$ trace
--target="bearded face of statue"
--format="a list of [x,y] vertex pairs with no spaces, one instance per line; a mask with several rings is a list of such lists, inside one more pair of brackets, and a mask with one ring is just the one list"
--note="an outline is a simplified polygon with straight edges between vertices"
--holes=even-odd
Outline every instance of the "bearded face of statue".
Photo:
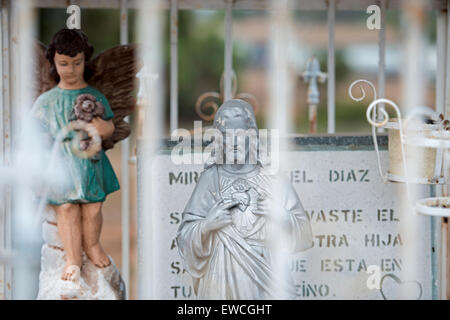
[[221,115],[221,125],[219,129],[222,135],[222,144],[223,156],[226,164],[240,164],[249,163],[249,159],[253,159],[256,165],[256,157],[250,157],[252,152],[256,152],[257,140],[257,136],[256,129],[251,124],[246,114],[242,109],[234,108],[230,108],[223,111]]
[[220,107],[215,116],[213,125],[214,129],[218,130],[219,136],[215,136],[215,145],[213,150],[211,163],[222,164],[257,164],[257,156],[258,138],[256,121],[253,110],[250,104],[242,100],[237,99],[233,99],[226,102]]
[[225,159],[232,158],[233,163],[237,163],[241,159],[248,159],[249,151],[249,139],[245,136],[245,132],[249,129],[246,124],[246,120],[241,117],[237,117],[226,121],[225,130],[221,130],[223,139],[223,147]]

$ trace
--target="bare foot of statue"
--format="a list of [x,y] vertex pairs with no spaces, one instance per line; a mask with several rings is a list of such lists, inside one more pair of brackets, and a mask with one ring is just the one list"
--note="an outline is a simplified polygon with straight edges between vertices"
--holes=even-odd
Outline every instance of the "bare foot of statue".
[[62,284],[60,284],[60,298],[63,300],[71,300],[78,299],[80,295],[81,291],[80,282],[80,266],[67,262],[62,275],[61,279]]
[[69,281],[76,282],[79,280],[80,274],[80,266],[77,265],[70,262],[67,262],[62,275],[61,278],[63,280]]
[[97,267],[102,268],[109,266],[111,263],[108,256],[107,256],[105,252],[99,243],[96,244],[88,248],[85,248],[85,252],[89,258]]

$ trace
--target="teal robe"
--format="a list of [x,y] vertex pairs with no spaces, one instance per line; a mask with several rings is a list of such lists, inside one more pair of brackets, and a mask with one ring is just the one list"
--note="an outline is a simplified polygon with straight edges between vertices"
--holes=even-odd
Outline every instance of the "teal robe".
[[[66,203],[84,203],[103,202],[108,194],[120,189],[119,183],[109,160],[103,150],[101,150],[97,161],[81,158],[73,154],[68,141],[59,144],[58,153],[59,162],[62,166],[66,176],[63,186],[51,186],[47,198],[47,204],[60,205]],[[105,115],[103,119],[108,120],[112,119],[114,115],[105,96],[95,88],[90,86],[80,89],[72,90],[62,89],[57,86],[39,96],[33,107],[33,116],[38,119],[40,128],[45,133],[54,141],[61,129],[69,123],[69,118],[78,96],[87,93],[94,95],[105,107]]]

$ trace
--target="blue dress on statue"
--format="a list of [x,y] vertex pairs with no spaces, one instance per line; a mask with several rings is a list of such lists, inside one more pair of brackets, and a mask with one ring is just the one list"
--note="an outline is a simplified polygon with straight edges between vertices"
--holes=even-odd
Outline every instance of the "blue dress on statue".
[[[73,153],[68,143],[61,143],[58,149],[60,162],[67,177],[63,186],[51,187],[47,196],[47,204],[60,205],[66,203],[84,203],[103,202],[108,194],[120,189],[119,183],[109,160],[103,150],[101,150],[97,161],[87,158],[80,158]],[[54,139],[63,127],[64,128],[70,121],[71,113],[76,102],[76,98],[81,94],[92,94],[105,106],[105,113],[104,120],[108,120],[113,119],[114,115],[105,96],[95,88],[91,86],[74,90],[62,89],[57,86],[52,89],[40,95],[33,106],[34,115],[39,121],[40,127]]]

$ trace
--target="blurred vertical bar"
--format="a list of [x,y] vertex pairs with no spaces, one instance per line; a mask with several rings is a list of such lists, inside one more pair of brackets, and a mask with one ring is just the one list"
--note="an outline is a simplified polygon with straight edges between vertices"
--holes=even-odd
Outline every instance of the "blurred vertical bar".
[[444,114],[446,118],[445,111],[445,99],[446,67],[447,43],[447,10],[437,10],[436,14],[437,22],[436,20],[437,34],[436,43],[437,47],[436,86],[436,111]]
[[[121,274],[126,286],[126,295],[129,299],[130,287],[130,209],[129,177],[129,138],[127,138],[122,141],[121,147],[122,179],[122,188],[121,192],[122,200],[121,204],[122,208],[122,267]],[[120,44],[123,45],[128,44],[128,0],[120,0]],[[125,121],[129,122],[129,118],[127,115]]]
[[[23,121],[31,108],[32,85],[34,70],[32,39],[34,29],[34,16],[30,1],[23,0],[11,1],[11,52],[15,52],[11,57],[11,99],[12,121],[12,146],[14,162],[20,161],[18,151],[30,153],[26,145],[33,132],[23,133],[31,128],[22,127]],[[18,263],[14,265],[13,276],[13,299],[35,299],[37,290],[39,267],[39,254],[37,239],[38,230],[32,221],[36,221],[36,212],[33,206],[33,195],[29,187],[30,179],[26,174],[17,179],[23,183],[13,185],[12,212],[12,221],[13,249],[17,253]]]
[[[445,92],[446,88],[447,54],[447,11],[441,8],[436,11],[436,25],[437,29],[436,44],[437,48],[436,83],[436,111],[442,113],[446,118],[446,111]],[[443,258],[445,262],[445,258],[442,254],[442,250],[443,246],[442,241],[442,218],[436,217],[431,217],[432,225],[432,237],[434,252],[432,256],[433,268],[433,299],[438,299],[443,297],[442,292],[443,285],[441,267]],[[442,186],[436,186],[435,190],[436,194],[435,196],[442,196],[443,193]]]
[[170,55],[171,59],[170,68],[170,133],[171,133],[178,128],[178,86],[178,0],[171,0],[171,6],[170,11],[171,15],[170,24],[171,22],[170,31],[171,29],[170,38],[171,51]]
[[269,80],[270,96],[270,100],[268,113],[269,119],[268,123],[270,128],[279,130],[281,136],[285,136],[292,132],[292,117],[289,112],[293,112],[292,87],[293,80],[289,70],[289,48],[290,14],[287,6],[288,0],[271,0],[272,7],[270,27],[271,27],[269,40],[270,48]]
[[[9,24],[10,4],[9,0],[3,0],[1,3],[1,19],[0,23],[1,33],[1,38],[0,43],[1,49],[0,76],[1,74],[0,87],[0,133],[2,136],[0,140],[0,167],[6,167],[11,165],[11,113],[9,97],[9,92],[10,88],[9,83],[10,79],[9,74],[10,51],[9,36]],[[9,186],[0,186],[0,250],[10,251],[12,247],[11,224],[11,191]],[[12,270],[11,265],[0,265],[0,300],[5,299],[9,300],[12,296],[11,292]]]
[[327,20],[328,30],[328,49],[327,72],[328,76],[327,97],[327,133],[335,133],[335,20],[336,4],[335,0],[329,0],[328,5],[328,16]]
[[[290,54],[289,50],[292,38],[292,23],[291,12],[288,6],[288,0],[272,0],[271,2],[269,43],[270,47],[269,79],[270,97],[269,109],[267,113],[268,119],[266,120],[267,126],[270,130],[270,144],[279,146],[278,150],[270,149],[277,154],[271,154],[272,163],[276,162],[279,163],[279,168],[289,168],[289,158],[280,154],[288,150],[287,136],[293,132],[293,108],[294,104],[293,95],[294,72],[290,69],[291,63]],[[288,258],[283,251],[284,244],[283,237],[279,236],[283,230],[277,229],[280,233],[272,234],[269,245],[272,249],[272,263],[271,267],[275,276],[280,278],[286,280],[287,275],[285,267],[288,263]],[[272,188],[273,199],[280,199],[286,195],[280,194],[282,188],[275,181],[271,188]],[[281,288],[272,288],[274,299],[287,299],[289,298]],[[271,203],[273,213],[274,205],[275,204]],[[279,137],[281,141],[274,141]],[[280,174],[280,170],[275,174]],[[274,133],[278,130],[279,134]],[[277,157],[276,161],[273,157]]]
[[[450,235],[448,227],[448,218],[443,218],[441,225],[442,237],[441,266],[441,299],[450,299]],[[445,101],[445,107],[444,112],[446,118],[448,118],[450,114],[450,0],[447,0],[447,12],[446,35],[446,59],[445,57],[446,65],[445,92],[443,93]],[[448,187],[446,184],[443,188],[443,196],[449,196],[448,191]]]
[[[424,1],[420,0],[403,0],[402,24],[402,28],[404,43],[403,48],[404,56],[403,60],[405,64],[403,65],[402,80],[403,85],[402,102],[403,115],[407,115],[413,108],[424,104],[425,75],[423,67],[424,66],[425,38],[424,29],[426,18],[426,13],[424,7]],[[422,239],[417,239],[417,234],[419,234],[419,228],[426,218],[418,215],[414,213],[414,208],[417,195],[422,194],[422,188],[410,183],[411,195],[412,199],[408,199],[403,191],[400,196],[401,202],[401,228],[400,232],[406,245],[402,248],[401,257],[404,265],[407,266],[404,270],[404,279],[419,279],[420,262],[417,255],[419,250],[429,250],[430,248],[424,247]],[[406,154],[409,173],[416,172],[420,159],[416,153],[410,152]],[[402,288],[401,297],[406,297],[410,294],[406,288]],[[408,127],[404,129],[406,137],[408,133]]]
[[228,100],[232,99],[232,70],[233,66],[232,65],[233,45],[232,40],[232,10],[233,0],[226,0],[225,23],[225,56],[224,67],[225,71],[224,76],[224,102]]
[[155,249],[159,244],[154,243],[155,233],[159,231],[155,223],[155,213],[151,204],[157,200],[155,194],[156,190],[153,185],[152,169],[159,141],[162,136],[163,120],[163,84],[164,80],[162,76],[162,29],[161,4],[160,0],[140,0],[138,36],[141,46],[140,55],[147,74],[142,78],[144,89],[144,95],[141,102],[144,109],[144,115],[142,133],[142,138],[138,140],[137,160],[138,168],[138,284],[138,299],[155,299],[159,296],[154,287],[156,274],[155,269]]
[[[379,31],[379,55],[378,78],[378,98],[385,98],[385,63],[386,41],[385,33],[386,25],[386,0],[380,0],[381,27]],[[380,121],[382,120],[382,116],[381,112],[378,112],[378,120]],[[380,104],[378,108],[383,109],[385,108],[384,104]],[[384,132],[384,128],[378,128],[377,131],[380,132]]]
[[[7,215],[5,201],[6,201],[6,197],[4,193],[4,186],[0,185],[0,255],[2,252],[6,252],[6,217]],[[6,122],[6,119],[4,115],[3,90],[3,79],[0,82],[0,100],[1,104],[0,109],[0,136],[1,134],[0,143],[0,168],[4,167],[4,158],[5,150],[4,146],[6,138],[4,127],[4,122]],[[5,300],[5,294],[6,288],[5,273],[6,263],[0,263],[0,300]],[[4,78],[2,65],[3,63],[3,56],[0,63],[0,74],[2,79]],[[0,45],[1,51],[3,51],[3,46],[1,42]],[[4,31],[0,23],[0,25],[0,31]],[[0,5],[4,4],[0,0]]]

